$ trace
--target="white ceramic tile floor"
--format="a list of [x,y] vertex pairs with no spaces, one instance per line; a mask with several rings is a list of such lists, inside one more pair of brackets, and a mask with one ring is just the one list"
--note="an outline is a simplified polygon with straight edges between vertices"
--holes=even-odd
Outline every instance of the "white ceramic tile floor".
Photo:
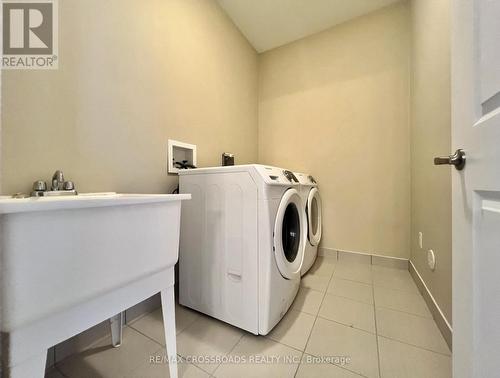
[[325,296],[319,312],[319,316],[326,319],[335,321],[351,327],[375,333],[375,324],[374,309],[373,305],[367,304],[350,299],[333,295],[327,293]]
[[[382,267],[369,264],[367,258],[353,258],[343,256],[340,261],[329,258],[319,258],[311,270],[303,279],[299,293],[290,311],[268,336],[255,336],[219,321],[180,306],[176,310],[178,355],[185,360],[179,365],[179,377],[348,377],[420,377],[451,378],[451,359],[450,352],[431,316],[422,297],[415,289],[407,271],[395,268]],[[71,377],[107,377],[152,378],[169,376],[167,363],[150,363],[152,356],[165,356],[161,310],[156,310],[126,326],[123,346],[119,348],[111,348],[109,338],[99,341],[82,353],[68,358],[45,375],[51,378]],[[207,356],[218,360],[209,362],[186,360],[194,356]]]
[[333,378],[358,378],[363,377],[357,374],[341,368],[336,366],[332,364],[319,364],[314,362],[317,357],[308,354],[304,354],[302,361],[295,376],[297,378],[326,378],[324,377]]
[[368,284],[372,285],[372,276],[371,265],[362,263],[358,264],[350,262],[342,263],[340,261],[334,273],[334,278],[337,279],[337,278],[359,282]]
[[409,272],[406,270],[395,269],[386,267],[377,266],[373,266],[372,269],[373,285],[378,286],[385,287],[391,289],[403,291],[415,294],[419,294],[418,289]]
[[291,309],[292,310],[303,312],[313,315],[317,315],[321,305],[324,296],[324,292],[311,289],[305,287],[301,287],[295,299]]
[[347,298],[369,304],[373,305],[373,290],[371,285],[363,283],[342,279],[334,277],[329,284],[327,292],[336,296]]
[[402,342],[443,354],[450,354],[449,349],[444,339],[441,335],[433,319],[426,318],[393,310],[382,308],[377,308],[376,313],[378,335],[393,339]]
[[299,312],[291,309],[269,334],[268,337],[283,344],[302,351],[304,350],[316,318],[315,316],[303,312]]
[[374,286],[374,299],[377,307],[383,307],[398,311],[404,312],[429,318],[433,318],[423,298],[419,293],[417,294],[410,293],[398,290],[394,290],[383,287]]
[[[220,365],[215,372],[214,376],[220,378],[232,378],[236,377],[240,378],[253,377],[257,378],[268,377],[293,377],[301,360],[302,353],[299,351],[264,337],[246,334],[240,341],[229,356],[234,359],[239,357],[240,359],[247,358],[243,363],[225,363]],[[259,362],[261,358],[267,358],[274,359],[275,362],[267,363],[255,363],[258,361],[250,361],[251,356],[259,356]],[[289,357],[290,361],[285,360]]]

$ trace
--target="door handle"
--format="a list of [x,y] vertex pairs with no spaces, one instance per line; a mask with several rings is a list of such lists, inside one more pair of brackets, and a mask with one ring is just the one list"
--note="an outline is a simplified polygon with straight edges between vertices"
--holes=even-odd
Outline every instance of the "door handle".
[[462,170],[465,166],[466,161],[466,157],[465,153],[462,149],[458,149],[454,154],[446,157],[435,157],[434,160],[434,165],[454,165],[457,170]]

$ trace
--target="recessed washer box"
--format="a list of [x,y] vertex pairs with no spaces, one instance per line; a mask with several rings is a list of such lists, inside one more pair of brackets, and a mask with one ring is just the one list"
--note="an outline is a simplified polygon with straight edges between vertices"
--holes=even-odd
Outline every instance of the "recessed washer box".
[[178,173],[179,169],[175,163],[185,161],[191,165],[197,166],[197,155],[196,150],[198,146],[191,144],[170,139],[168,141],[167,157],[167,161],[168,173]]

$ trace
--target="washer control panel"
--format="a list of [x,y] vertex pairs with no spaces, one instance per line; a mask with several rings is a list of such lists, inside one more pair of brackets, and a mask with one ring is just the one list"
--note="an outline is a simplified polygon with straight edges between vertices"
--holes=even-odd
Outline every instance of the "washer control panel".
[[287,185],[295,185],[299,183],[299,181],[292,171],[284,170],[281,168],[266,166],[257,166],[257,169],[263,178],[265,182],[269,184],[282,185],[286,184]]
[[287,170],[283,170],[283,175],[290,181],[288,182],[295,183],[299,183],[299,181],[296,176],[295,176],[293,172]]

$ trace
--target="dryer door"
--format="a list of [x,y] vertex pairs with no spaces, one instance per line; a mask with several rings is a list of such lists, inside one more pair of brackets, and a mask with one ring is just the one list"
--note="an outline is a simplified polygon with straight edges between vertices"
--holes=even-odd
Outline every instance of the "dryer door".
[[277,213],[274,230],[274,252],[278,268],[282,276],[288,279],[293,279],[299,277],[304,257],[304,253],[307,228],[305,217],[303,211],[301,211],[301,199],[296,189],[290,189],[286,191],[281,200]]
[[310,244],[314,246],[318,245],[321,239],[322,233],[322,219],[321,198],[319,192],[317,188],[313,188],[309,193],[307,203],[307,207],[306,214],[307,212],[308,230],[308,237]]

